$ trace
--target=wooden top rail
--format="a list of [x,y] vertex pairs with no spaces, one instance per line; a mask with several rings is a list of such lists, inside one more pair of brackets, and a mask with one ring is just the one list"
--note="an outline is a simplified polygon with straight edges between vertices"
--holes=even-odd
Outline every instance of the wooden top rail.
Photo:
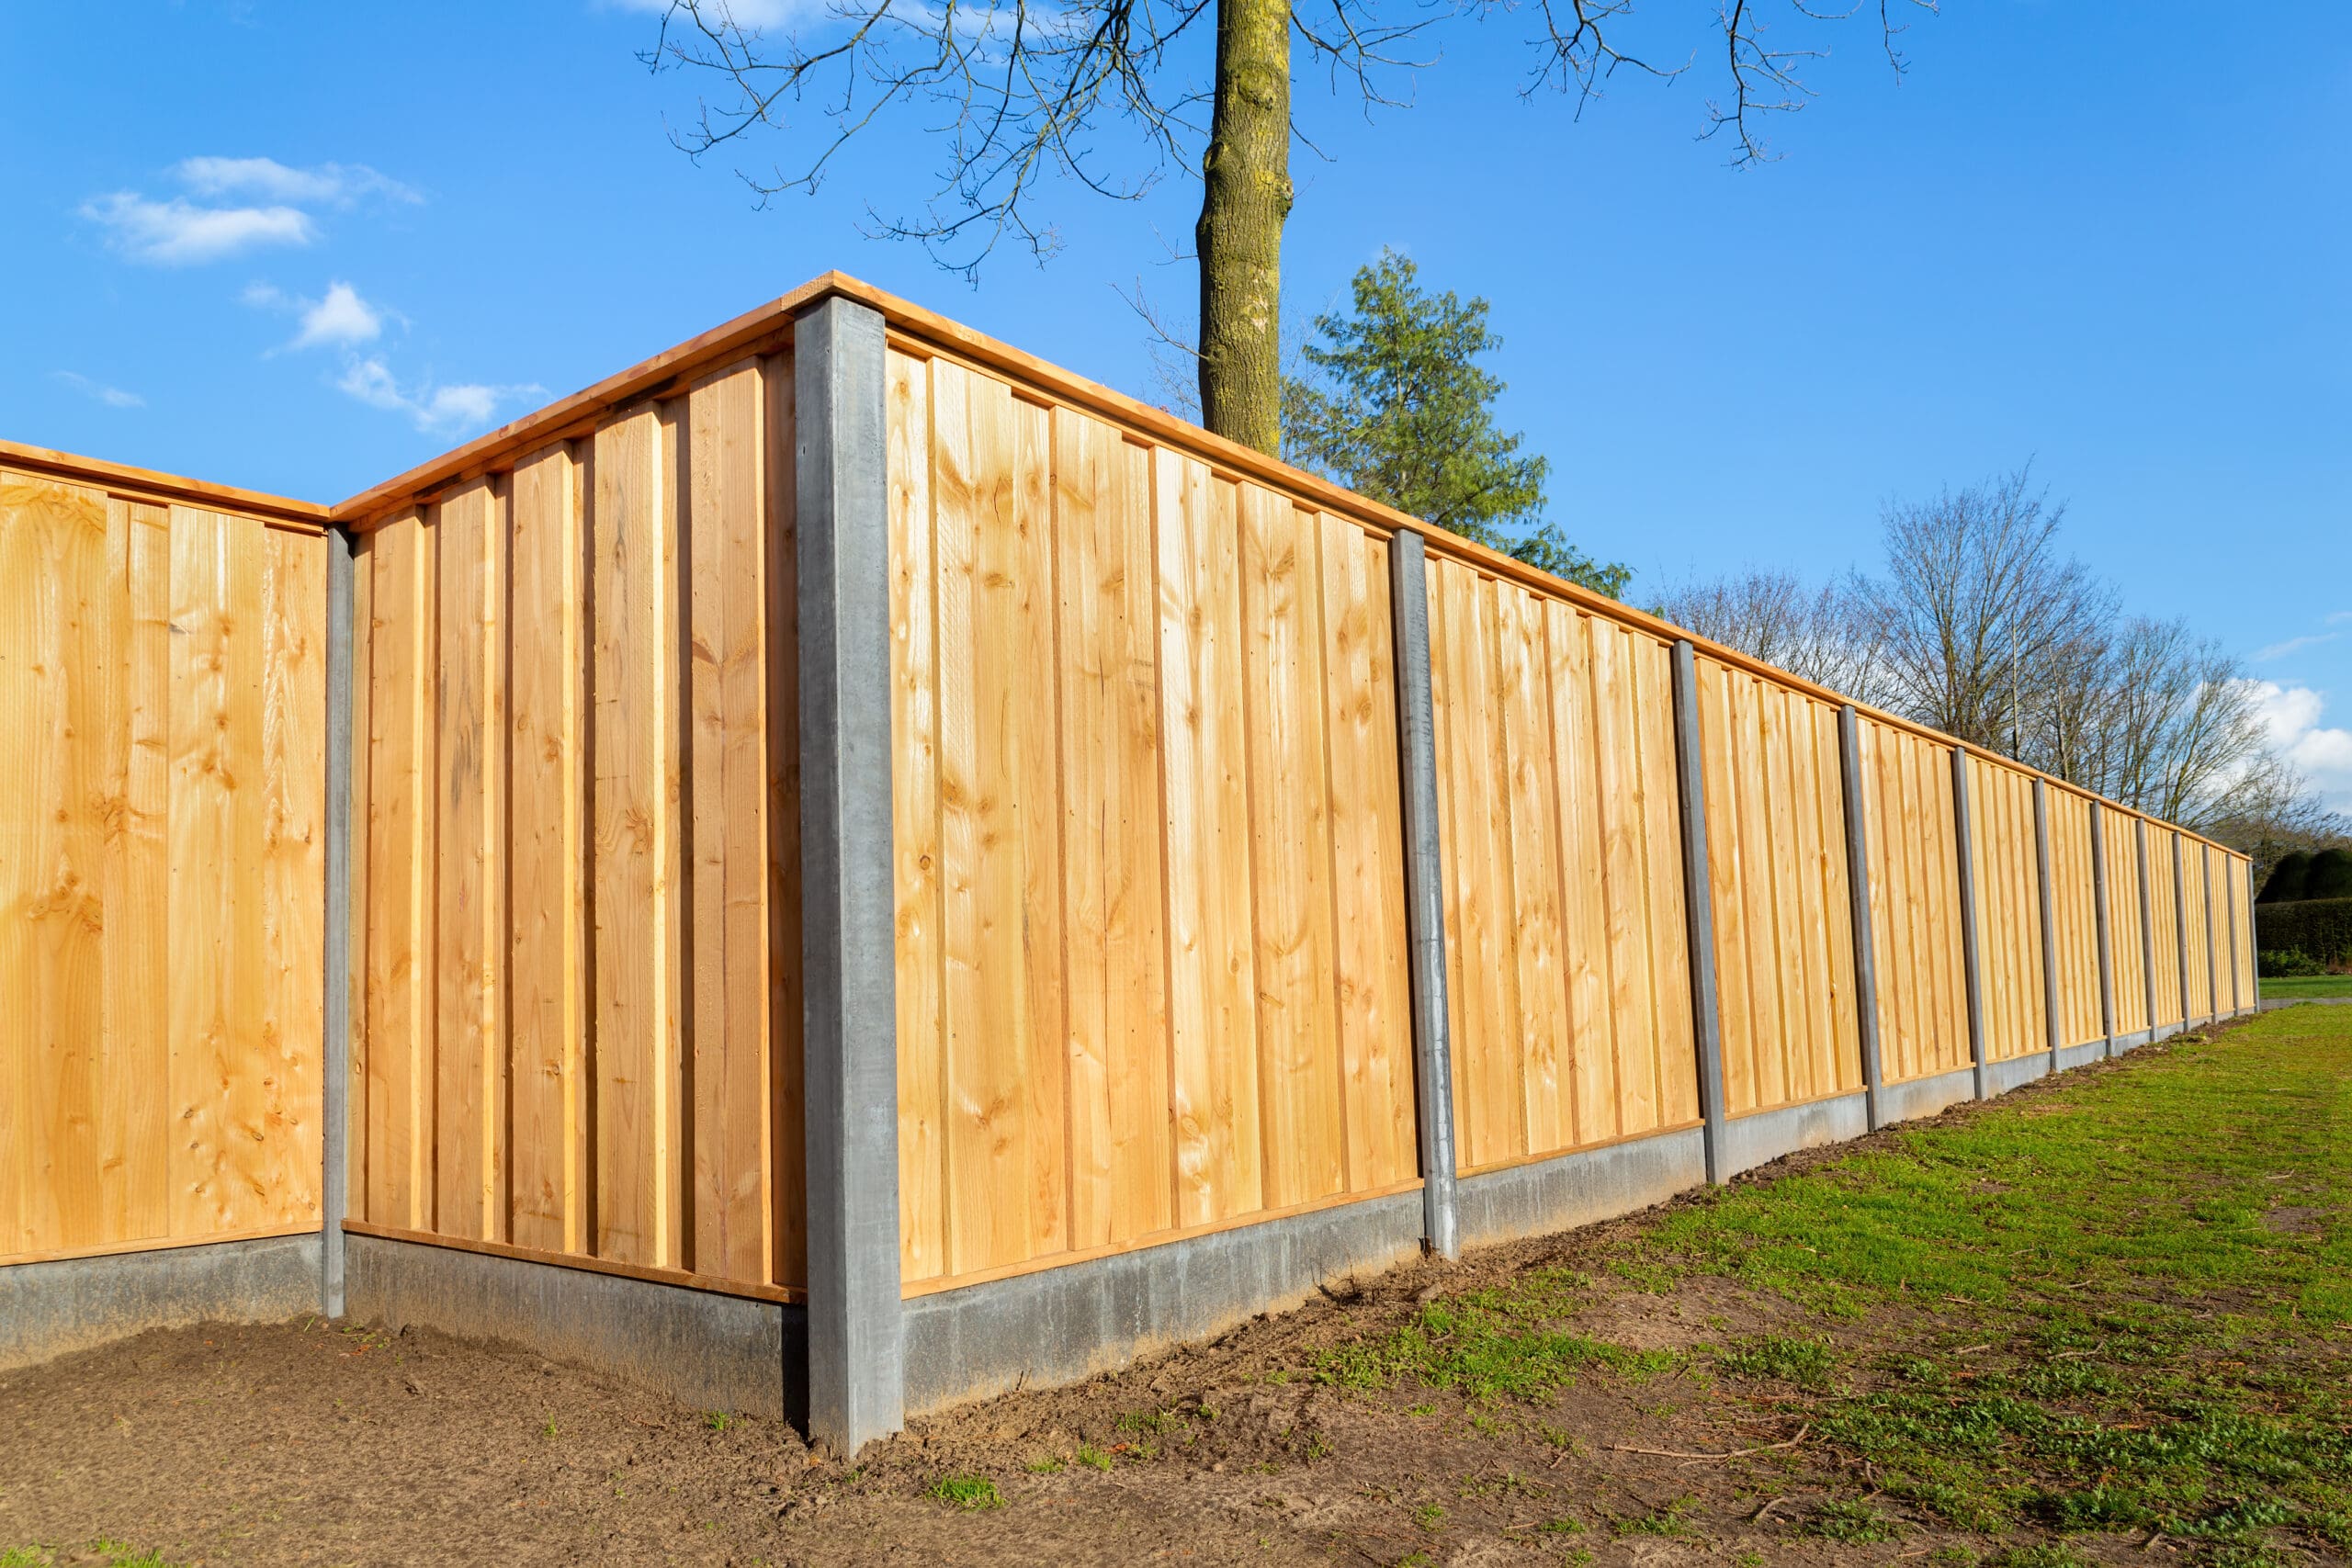
[[0,466],[104,490],[107,493],[126,500],[190,504],[257,517],[267,524],[322,534],[334,519],[333,510],[318,504],[7,441],[0,440]]
[[792,318],[821,299],[839,296],[869,306],[884,317],[893,346],[912,354],[954,357],[1101,418],[1127,434],[1184,450],[1227,479],[1254,480],[1385,536],[1406,528],[1422,534],[1430,551],[1667,641],[1688,640],[1705,657],[1836,705],[1849,704],[1873,721],[1984,759],[2234,855],[2226,846],[1909,719],[1866,705],[1647,614],[1355,493],[1333,482],[1202,429],[1167,412],[1048,362],[836,270],[821,276],[732,320],[330,507],[0,442],[0,462],[93,481],[127,494],[216,503],[278,523],[318,528],[334,522],[358,533],[555,441],[588,434],[603,418],[624,407],[681,388],[696,376],[750,354],[775,351],[790,344]]

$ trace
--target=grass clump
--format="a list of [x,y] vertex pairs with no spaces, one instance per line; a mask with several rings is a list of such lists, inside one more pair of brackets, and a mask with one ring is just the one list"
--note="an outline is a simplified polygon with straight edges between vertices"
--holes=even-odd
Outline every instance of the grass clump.
[[1902,1531],[1899,1522],[1881,1515],[1861,1500],[1834,1499],[1824,1504],[1806,1525],[1807,1533],[1828,1540],[1853,1544],[1894,1541],[1900,1539]]
[[1826,1388],[1836,1363],[1835,1350],[1823,1340],[1794,1336],[1767,1335],[1716,1352],[1715,1368],[1725,1375],[1744,1378],[1781,1380],[1807,1389]]
[[1359,1388],[1387,1387],[1408,1378],[1428,1388],[1458,1390],[1478,1401],[1505,1396],[1541,1401],[1595,1371],[1640,1381],[1678,1366],[1677,1355],[1666,1350],[1639,1351],[1572,1332],[1561,1325],[1589,1282],[1584,1276],[1566,1269],[1537,1269],[1500,1286],[1430,1302],[1390,1334],[1327,1349],[1318,1359],[1315,1375],[1325,1383]]
[[945,1475],[935,1481],[928,1490],[928,1495],[963,1510],[977,1511],[1001,1507],[1003,1501],[996,1483],[991,1478],[978,1474]]

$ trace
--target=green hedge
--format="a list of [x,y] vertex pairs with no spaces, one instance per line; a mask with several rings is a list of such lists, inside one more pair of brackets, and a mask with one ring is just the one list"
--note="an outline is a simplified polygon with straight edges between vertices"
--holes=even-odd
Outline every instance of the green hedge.
[[2333,966],[2352,965],[2352,897],[2256,905],[2257,948],[2266,952],[2299,951]]

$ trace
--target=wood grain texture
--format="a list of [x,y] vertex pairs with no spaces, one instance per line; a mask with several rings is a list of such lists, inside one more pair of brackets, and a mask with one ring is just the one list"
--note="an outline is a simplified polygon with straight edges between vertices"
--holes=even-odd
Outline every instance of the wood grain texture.
[[1696,665],[1709,816],[1710,878],[1715,910],[1717,981],[1723,1027],[1726,1111],[1735,1116],[1858,1090],[1861,1084],[1859,1031],[1852,1006],[1852,936],[1843,855],[1844,822],[1834,710],[1804,694],[1702,658]]
[[[1886,1082],[1902,1082],[1966,1067],[1970,1060],[1959,906],[1959,863],[1951,778],[1951,750],[1902,728],[1864,717],[1860,726],[1871,872],[1870,902],[1874,947],[1880,967],[1878,992],[1883,1075]],[[1981,835],[1981,816],[1971,821]]]
[[438,649],[435,662],[435,1144],[436,1229],[442,1234],[479,1240],[508,1240],[506,1159],[508,1115],[505,974],[507,953],[506,647],[507,497],[485,477],[461,487],[435,508]]
[[687,645],[689,951],[692,955],[691,1034],[693,1234],[686,1264],[696,1274],[755,1282],[773,1281],[775,1271],[770,983],[770,913],[766,558],[768,427],[763,369],[753,362],[729,367],[695,385],[685,400],[688,457],[682,503],[690,604]]
[[665,424],[657,407],[646,406],[595,432],[592,460],[592,903],[595,1060],[596,1255],[621,1262],[675,1268],[681,1248],[675,1224],[679,1172],[673,1122],[678,1087],[680,1001],[673,958],[678,920],[678,602],[673,527],[673,468],[665,462]]
[[2153,945],[2154,989],[2150,1006],[2153,1026],[2166,1030],[2177,1027],[2185,1019],[2181,1003],[2182,952],[2177,916],[2180,902],[2175,871],[2176,834],[2153,821],[2145,827]]
[[2050,827],[2054,942],[2058,956],[2061,1043],[2071,1046],[2105,1039],[2098,954],[2097,878],[2091,846],[2091,798],[2068,789],[2046,789],[2046,807]]
[[515,1246],[564,1253],[582,1251],[586,1237],[589,1071],[584,919],[584,564],[580,463],[570,444],[558,444],[518,463],[511,480],[509,643],[511,662],[507,796],[509,1065],[511,1118],[509,1240]]
[[1984,977],[1984,1029],[1987,1060],[2006,1061],[2048,1050],[2041,915],[2041,895],[2032,780],[2028,774],[1993,760],[1970,755],[1973,874],[1977,899],[1979,955]]
[[2136,819],[2120,810],[2107,809],[2098,813],[2107,874],[2106,900],[2116,1030],[2120,1034],[2135,1034],[2149,1026],[2148,994],[2143,960],[2142,906]]
[[102,1254],[316,1226],[319,1197],[322,972],[324,540],[270,529],[255,517],[148,504],[57,479],[0,469],[0,712],[19,741],[0,761],[0,990],[12,1003],[0,1019],[0,1263]]

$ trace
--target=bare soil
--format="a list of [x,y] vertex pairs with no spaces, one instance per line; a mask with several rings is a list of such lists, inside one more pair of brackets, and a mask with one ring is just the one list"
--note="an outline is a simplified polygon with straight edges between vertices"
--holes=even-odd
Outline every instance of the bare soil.
[[[1951,1533],[1929,1515],[1878,1502],[1903,1523],[1896,1540],[1827,1540],[1820,1525],[1832,1500],[1871,1505],[1874,1477],[1811,1436],[1804,1392],[1763,1379],[1723,1380],[1701,1354],[1659,1375],[1580,1377],[1551,1404],[1476,1400],[1405,1381],[1386,1389],[1333,1386],[1312,1377],[1327,1348],[1390,1333],[1426,1303],[1562,1263],[1589,1273],[1572,1331],[1621,1348],[1679,1350],[1797,1330],[1836,1343],[1841,1364],[1864,1368],[1917,1341],[1950,1353],[1979,1308],[1938,1301],[1837,1323],[1719,1277],[1689,1277],[1660,1291],[1611,1277],[1607,1265],[1661,1210],[1561,1236],[1482,1251],[1459,1265],[1425,1261],[1333,1290],[1301,1309],[1073,1388],[1017,1394],[919,1422],[853,1465],[816,1460],[786,1425],[690,1410],[625,1382],[507,1346],[315,1322],[167,1331],[0,1377],[0,1550],[38,1542],[72,1562],[75,1544],[106,1538],[157,1552],[165,1563],[1835,1563],[1978,1561],[1985,1540]],[[2078,1536],[2058,1562],[2180,1562],[2169,1542]],[[967,1507],[936,1495],[944,1477],[989,1478],[997,1504]],[[1744,1179],[1772,1181],[1844,1150],[1795,1156]]]

